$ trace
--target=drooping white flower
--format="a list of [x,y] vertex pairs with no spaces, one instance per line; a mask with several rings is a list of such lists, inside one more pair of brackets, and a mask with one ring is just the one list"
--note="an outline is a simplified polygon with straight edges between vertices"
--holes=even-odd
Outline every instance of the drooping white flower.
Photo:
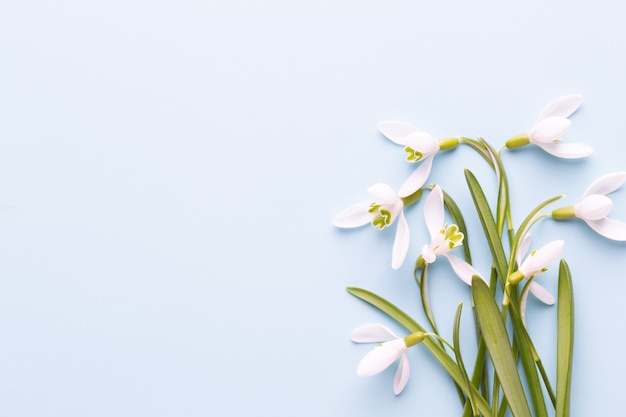
[[571,121],[567,118],[576,111],[582,103],[582,95],[566,95],[548,104],[540,114],[535,124],[527,134],[522,134],[510,139],[506,142],[506,146],[510,148],[518,147],[530,143],[537,145],[545,151],[557,157],[570,159],[584,157],[590,155],[593,151],[592,147],[582,144],[573,144],[561,142],[563,136],[571,126]]
[[[560,254],[564,246],[564,240],[555,240],[536,250],[531,251],[529,255],[520,263],[518,258],[519,268],[509,277],[509,281],[515,284],[525,278],[530,278],[535,276],[542,272],[546,271],[549,264],[553,262]],[[519,250],[519,252],[526,251],[526,247]],[[520,247],[525,244],[523,241]]]
[[430,175],[434,155],[441,150],[453,148],[458,144],[458,139],[454,138],[439,141],[434,139],[430,134],[426,133],[407,123],[400,121],[391,120],[379,123],[378,127],[382,134],[394,143],[404,146],[404,149],[407,154],[406,158],[408,162],[417,163],[421,163],[418,167],[409,177],[400,188],[398,192],[400,196],[405,197],[411,195],[424,185]]
[[[542,286],[534,279],[532,279],[528,287],[528,291],[523,293],[521,298],[520,305],[523,321],[525,318],[525,314],[528,292],[532,293],[535,297],[545,304],[552,305],[555,303],[555,298],[546,288]],[[519,266],[521,261],[526,255],[530,247],[531,239],[531,234],[526,234],[520,243],[517,249],[517,253],[516,258]],[[560,253],[560,249],[555,256],[556,257]],[[533,276],[530,276],[526,278],[533,278]]]
[[602,177],[593,182],[584,193],[581,200],[574,205],[557,209],[553,211],[552,216],[557,219],[562,219],[572,217],[580,218],[599,234],[610,239],[620,241],[626,241],[626,223],[621,222],[607,217],[613,207],[613,201],[606,195],[620,188],[626,181],[626,172],[616,172]]
[[372,197],[372,200],[356,204],[342,211],[333,218],[332,222],[336,227],[345,228],[353,228],[362,226],[368,223],[381,230],[391,226],[398,218],[392,253],[392,268],[396,269],[400,268],[406,257],[409,248],[410,238],[409,227],[404,214],[404,202],[394,191],[388,184],[378,183],[368,188],[368,191]]
[[375,375],[383,371],[399,359],[400,361],[394,377],[393,387],[395,395],[399,395],[405,387],[408,381],[410,373],[410,369],[408,359],[406,352],[409,347],[421,342],[425,337],[424,333],[415,333],[404,338],[400,338],[384,325],[378,324],[368,324],[359,327],[352,332],[351,338],[354,342],[363,343],[379,343],[376,347],[362,358],[357,368],[357,375],[363,377],[367,377]]
[[444,199],[442,189],[437,185],[433,189],[425,201],[424,208],[425,222],[431,238],[431,243],[424,245],[421,252],[421,256],[426,263],[432,263],[436,260],[437,256],[442,256],[448,259],[454,271],[466,284],[471,285],[472,275],[480,275],[471,265],[462,259],[448,253],[455,248],[461,245],[464,237],[455,224],[449,225],[445,223]]

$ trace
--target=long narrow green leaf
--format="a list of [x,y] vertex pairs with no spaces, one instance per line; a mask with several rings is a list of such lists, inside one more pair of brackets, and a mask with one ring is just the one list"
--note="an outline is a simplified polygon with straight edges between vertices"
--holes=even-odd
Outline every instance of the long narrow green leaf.
[[536,363],[536,351],[531,339],[526,330],[519,314],[515,306],[511,306],[510,310],[515,336],[515,340],[519,348],[519,352],[526,377],[526,380],[532,401],[536,417],[548,417],[545,401]]
[[501,159],[494,148],[486,141],[482,138],[479,138],[481,142],[489,153],[490,157],[493,162],[494,170],[497,176],[499,182],[496,215],[496,223],[499,234],[502,235],[505,219],[508,209],[509,196],[508,185],[508,181],[504,165]]
[[[353,287],[347,287],[349,293],[373,306],[389,316],[412,333],[419,331],[428,332],[406,313],[385,299],[376,294],[364,289]],[[428,337],[422,342],[452,378],[458,386],[461,386],[463,390],[468,390],[467,385],[464,385],[464,380],[459,369],[454,361],[441,345],[432,338]],[[489,405],[475,388],[470,386],[471,394],[474,398],[477,407],[482,414],[486,416],[491,415],[492,411]]]
[[474,276],[472,280],[472,295],[478,321],[490,356],[503,391],[506,397],[513,416],[518,417],[531,417],[531,412],[526,398],[513,354],[510,346],[510,342],[505,325],[502,320],[501,313],[494,299],[488,286],[480,277]]
[[430,298],[428,290],[428,264],[424,264],[421,271],[421,277],[418,281],[418,285],[420,289],[420,297],[424,311],[431,326],[431,327],[436,334],[440,334],[439,333],[431,306],[430,302]]
[[570,412],[570,402],[571,380],[574,336],[574,313],[573,294],[571,276],[569,268],[565,261],[561,259],[559,270],[557,319],[558,323],[557,338],[557,362],[556,403],[556,417],[568,417]]
[[462,303],[459,303],[455,316],[453,331],[453,344],[456,361],[464,381],[466,387],[465,391],[468,392],[468,401],[471,407],[474,416],[478,416],[478,411],[475,404],[475,400],[473,394],[471,382],[468,375],[462,358],[460,346],[460,323],[462,308]]
[[480,185],[472,172],[466,169],[465,174],[467,182],[483,228],[494,260],[496,270],[503,285],[507,275],[508,267],[506,257],[489,204]]

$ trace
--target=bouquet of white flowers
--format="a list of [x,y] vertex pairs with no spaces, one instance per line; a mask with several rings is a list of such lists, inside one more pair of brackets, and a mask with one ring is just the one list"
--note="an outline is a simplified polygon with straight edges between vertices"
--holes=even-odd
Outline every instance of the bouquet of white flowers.
[[[424,244],[415,262],[414,277],[420,293],[420,299],[428,324],[420,323],[386,299],[362,288],[348,287],[349,293],[377,308],[406,329],[406,335],[398,336],[383,324],[366,324],[352,331],[352,341],[360,343],[378,343],[358,364],[357,374],[364,377],[375,375],[399,361],[393,384],[395,395],[401,394],[409,378],[408,349],[418,345],[424,345],[453,380],[463,408],[463,416],[504,416],[508,410],[516,417],[568,416],[574,336],[574,311],[571,272],[565,260],[560,258],[558,273],[558,293],[556,298],[534,279],[559,258],[564,245],[564,240],[555,240],[542,244],[536,249],[531,245],[531,231],[543,219],[580,219],[600,235],[613,240],[626,241],[626,224],[608,217],[613,204],[607,195],[620,187],[626,180],[626,171],[608,174],[593,182],[574,205],[550,208],[564,196],[558,195],[540,203],[526,215],[520,225],[514,226],[510,198],[511,192],[501,154],[505,150],[532,144],[559,158],[581,158],[592,154],[592,149],[585,145],[562,142],[562,138],[571,125],[569,117],[582,103],[581,95],[568,95],[553,101],[541,112],[535,125],[526,133],[511,137],[498,151],[483,138],[452,137],[439,140],[407,123],[387,120],[378,126],[385,137],[404,148],[408,162],[417,164],[417,168],[396,192],[388,184],[375,184],[368,189],[372,199],[344,209],[333,220],[333,225],[343,228],[359,227],[369,223],[379,230],[397,224],[391,259],[391,268],[398,269],[407,257],[410,235],[404,209],[420,201],[427,194],[422,207],[431,242]],[[498,184],[497,200],[490,203],[471,170],[465,169],[465,178],[492,257],[491,270],[483,274],[472,265],[470,247],[465,243],[468,232],[462,212],[455,200],[436,183],[427,184],[435,156],[440,152],[465,144],[479,154],[493,170]],[[453,271],[470,289],[478,344],[472,368],[467,368],[468,361],[462,357],[459,334],[462,304],[457,307],[451,339],[439,333],[428,295],[428,267],[442,257],[447,259]],[[556,338],[556,381],[551,381],[526,327],[525,320],[526,299],[530,293],[544,303],[557,305],[558,332]]]

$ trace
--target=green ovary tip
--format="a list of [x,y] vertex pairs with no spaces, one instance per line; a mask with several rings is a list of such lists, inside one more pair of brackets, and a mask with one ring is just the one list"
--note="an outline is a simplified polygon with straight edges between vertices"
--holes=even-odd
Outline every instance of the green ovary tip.
[[404,340],[407,347],[410,347],[418,344],[422,342],[426,336],[426,334],[422,332],[415,332],[405,337]]
[[551,214],[553,218],[558,219],[565,219],[573,217],[575,217],[574,207],[572,206],[566,206],[568,207],[563,207],[553,210],[552,214]]
[[514,136],[506,141],[505,146],[508,148],[516,148],[524,146],[530,143],[530,141],[527,133],[526,133]]
[[441,150],[445,150],[452,149],[458,146],[459,142],[459,138],[447,138],[445,139],[439,140],[439,149]]

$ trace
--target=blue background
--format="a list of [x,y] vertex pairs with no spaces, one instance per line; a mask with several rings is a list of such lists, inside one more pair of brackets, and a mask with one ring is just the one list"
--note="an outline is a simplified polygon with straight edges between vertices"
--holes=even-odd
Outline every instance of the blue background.
[[[38,416],[342,416],[461,415],[455,390],[436,362],[420,346],[409,351],[413,374],[402,396],[392,393],[393,369],[366,380],[355,376],[356,364],[372,346],[352,344],[348,335],[358,325],[378,321],[401,333],[400,327],[345,292],[347,286],[361,286],[385,296],[423,323],[410,265],[426,239],[421,202],[406,211],[413,231],[409,260],[398,272],[389,268],[393,230],[378,232],[369,227],[345,231],[333,228],[329,220],[346,206],[367,199],[366,187],[381,180],[397,188],[412,171],[400,147],[384,139],[375,126],[383,120],[400,118],[438,137],[482,135],[498,148],[509,136],[529,130],[543,105],[564,94],[581,93],[586,98],[565,140],[593,145],[595,153],[584,161],[560,161],[531,146],[505,155],[511,183],[516,224],[540,201],[563,192],[565,205],[575,203],[589,183],[601,175],[626,169],[623,152],[626,79],[624,3],[617,1],[341,1],[133,0],[100,2],[19,0],[1,2],[0,15],[0,416]],[[567,240],[563,254],[573,271],[577,316],[572,416],[624,415],[625,245],[600,238],[581,222],[544,221],[534,234],[537,245],[559,238]],[[471,168],[493,198],[493,178],[482,160],[465,147],[437,156],[431,179],[441,184],[465,210],[474,252],[486,251],[464,182],[463,168]],[[464,302],[464,354],[472,358],[472,327],[467,288],[441,263],[431,273],[431,293],[442,332],[449,335],[457,302]],[[555,309],[529,300],[529,328],[550,373],[554,373]],[[626,222],[626,191],[615,192],[613,217]],[[539,282],[556,294],[555,266]],[[477,268],[488,271],[489,259],[477,255]]]

